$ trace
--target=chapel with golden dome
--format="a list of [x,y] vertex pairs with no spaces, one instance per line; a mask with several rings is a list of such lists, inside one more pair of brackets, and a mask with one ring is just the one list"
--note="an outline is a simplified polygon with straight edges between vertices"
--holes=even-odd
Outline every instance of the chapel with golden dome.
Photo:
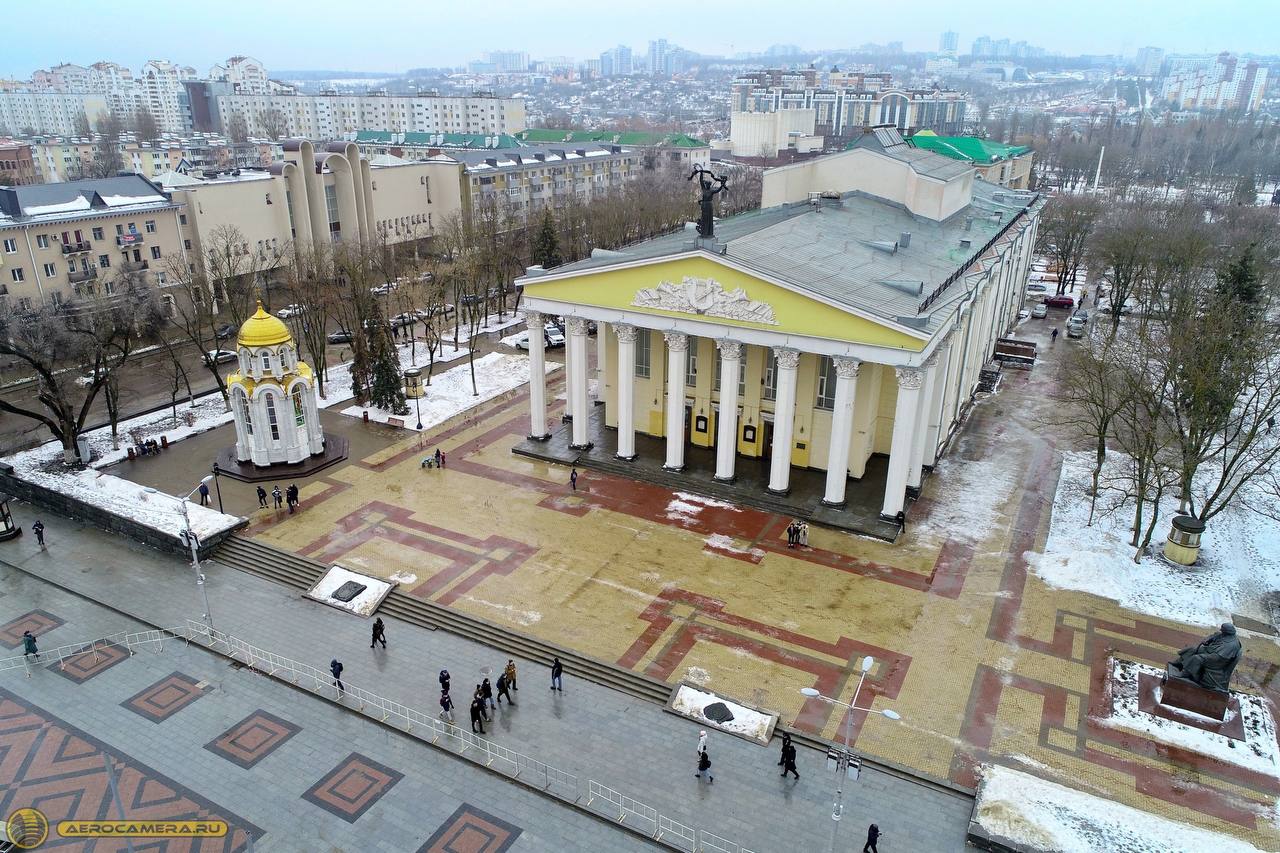
[[238,462],[262,466],[283,463],[297,463],[325,452],[325,441],[318,414],[318,399],[314,375],[310,366],[298,358],[297,348],[286,323],[265,311],[259,300],[255,313],[241,326],[237,338],[238,371],[226,377],[236,432],[235,456]]

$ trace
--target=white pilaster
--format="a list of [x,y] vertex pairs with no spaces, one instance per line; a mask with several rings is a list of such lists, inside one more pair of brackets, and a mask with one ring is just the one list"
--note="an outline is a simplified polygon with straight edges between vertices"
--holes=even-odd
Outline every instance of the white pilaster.
[[885,519],[893,519],[904,509],[906,485],[916,421],[918,417],[920,392],[924,379],[923,373],[920,369],[899,367],[895,369],[898,389],[884,501],[881,514]]
[[826,485],[823,503],[834,506],[843,505],[845,497],[856,385],[860,362],[852,358],[834,357],[836,381],[827,467]]
[[615,324],[613,328],[618,340],[617,371],[617,415],[618,431],[616,456],[629,461],[635,457],[634,401],[635,345],[637,331],[636,327],[625,324]]
[[923,465],[932,467],[936,463],[943,415],[943,405],[948,383],[948,378],[951,372],[952,350],[952,338],[948,339],[939,349],[939,363],[934,380],[932,394],[928,404],[927,423],[923,461]]
[[664,332],[668,353],[666,417],[666,461],[663,468],[672,471],[681,471],[684,466],[684,392],[687,363],[688,336],[678,332]]
[[545,439],[549,434],[547,428],[546,401],[545,338],[543,331],[543,316],[538,312],[526,312],[530,361],[530,430],[529,437],[535,439]]
[[741,367],[742,343],[725,339],[716,342],[720,355],[720,377],[719,408],[716,445],[717,449],[715,479],[726,482],[732,481],[735,476],[737,433],[738,401],[737,392]]
[[567,319],[569,369],[567,399],[572,402],[573,415],[571,447],[578,449],[584,449],[590,446],[588,431],[590,416],[587,400],[587,347],[588,327],[587,320],[579,317],[572,317]]
[[789,478],[793,437],[797,374],[800,352],[787,348],[775,348],[776,389],[774,426],[768,491],[778,494],[785,494],[789,489]]
[[909,488],[918,490],[922,483],[922,473],[925,442],[928,430],[928,409],[931,404],[934,388],[937,382],[938,360],[936,353],[928,358],[924,365],[924,381],[917,412],[907,482]]
[[608,324],[598,321],[596,337],[596,374],[597,384],[596,403],[603,405],[606,398],[607,342]]

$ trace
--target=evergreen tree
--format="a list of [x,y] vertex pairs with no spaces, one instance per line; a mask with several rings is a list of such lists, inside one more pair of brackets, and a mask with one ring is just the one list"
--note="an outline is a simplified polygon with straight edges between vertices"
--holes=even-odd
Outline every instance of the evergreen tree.
[[1257,302],[1261,294],[1262,284],[1261,272],[1258,268],[1255,244],[1249,244],[1237,255],[1230,258],[1218,271],[1218,290],[1220,294],[1240,303],[1251,305]]
[[379,322],[371,335],[372,362],[371,366],[370,405],[396,415],[405,415],[409,411],[406,401],[400,370],[399,357],[391,337],[389,328],[385,322]]
[[532,251],[532,259],[535,264],[540,265],[545,269],[549,269],[562,263],[557,232],[554,219],[549,208],[545,208],[543,214],[542,221],[534,240]]

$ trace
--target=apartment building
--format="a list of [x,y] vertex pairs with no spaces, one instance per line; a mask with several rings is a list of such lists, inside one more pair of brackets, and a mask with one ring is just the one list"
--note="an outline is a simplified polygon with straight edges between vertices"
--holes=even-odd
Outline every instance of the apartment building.
[[1254,111],[1260,108],[1266,85],[1268,69],[1254,61],[1244,62],[1232,54],[1224,52],[1208,60],[1197,61],[1180,58],[1171,61],[1171,72],[1162,85],[1160,97],[1174,105],[1176,109],[1194,109]]
[[536,128],[522,131],[514,136],[521,142],[527,144],[560,145],[573,145],[584,143],[619,146],[640,151],[644,168],[652,169],[661,166],[672,166],[681,170],[691,170],[695,166],[710,167],[711,147],[708,143],[685,134],[675,133],[632,131],[584,131],[550,128]]
[[809,135],[832,137],[848,137],[869,126],[893,124],[905,135],[924,129],[951,135],[962,133],[967,105],[966,93],[947,89],[907,89],[894,87],[883,89],[849,88],[844,87],[791,89],[772,87],[752,90],[746,97],[737,99],[745,108],[734,112],[775,112],[789,110],[814,110],[814,126]]
[[182,205],[173,201],[161,188],[138,175],[63,183],[0,188],[0,310],[26,310],[41,304],[59,304],[74,297],[111,294],[120,276],[138,275],[162,287],[167,283],[165,269],[171,258],[187,258],[180,232],[183,221]]
[[208,80],[229,84],[231,93],[263,95],[270,93],[270,83],[265,66],[259,61],[250,57],[239,55],[229,58],[225,64],[218,64],[212,67],[208,75]]
[[40,177],[37,170],[31,145],[10,140],[0,140],[0,185],[27,185],[40,183]]
[[616,145],[579,144],[574,146],[536,145],[499,151],[454,151],[440,155],[442,160],[446,157],[459,165],[462,204],[472,208],[487,203],[504,202],[517,213],[529,214],[570,196],[585,200],[602,196],[638,175],[644,169],[642,152]]
[[82,113],[89,118],[91,126],[96,125],[98,116],[108,110],[109,105],[105,96],[97,93],[38,91],[23,89],[0,91],[0,126],[15,134],[31,131],[64,135],[73,135],[76,131],[75,123]]
[[277,118],[283,122],[286,137],[336,139],[365,129],[374,129],[395,132],[435,132],[481,134],[509,134],[525,129],[525,104],[523,98],[506,98],[483,94],[467,96],[416,96],[379,93],[363,94],[326,93],[317,95],[277,94],[260,95],[224,94],[216,96],[216,109],[224,125],[234,113],[244,116],[250,135],[269,136],[266,119]]

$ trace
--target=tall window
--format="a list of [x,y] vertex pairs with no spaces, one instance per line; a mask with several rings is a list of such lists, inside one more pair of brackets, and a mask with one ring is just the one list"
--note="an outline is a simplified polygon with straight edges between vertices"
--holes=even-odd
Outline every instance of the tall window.
[[828,356],[822,356],[819,360],[816,407],[820,409],[830,410],[834,409],[834,401],[837,379],[833,359]]
[[689,387],[696,387],[697,383],[697,338],[690,336],[688,339],[688,347],[686,357],[686,368],[685,385]]
[[777,376],[776,363],[776,358],[773,350],[770,348],[765,350],[766,358],[764,373],[764,384],[762,394],[763,399],[772,401],[776,399],[776,380]]
[[305,421],[305,410],[303,394],[301,385],[295,385],[292,392],[292,396],[296,426],[302,426]]
[[340,231],[340,221],[336,187],[330,184],[324,187],[326,208],[330,231],[335,233]]
[[264,350],[261,354],[261,361],[262,371],[265,373],[271,371],[270,355],[269,351]]
[[635,377],[640,378],[649,378],[651,374],[651,351],[650,332],[646,329],[637,329],[635,351]]
[[274,402],[274,394],[264,394],[264,400],[266,409],[271,441],[279,441],[280,437],[276,408]]
[[236,405],[247,435],[253,436],[253,422],[250,415],[249,404],[247,396],[242,390],[235,391]]

